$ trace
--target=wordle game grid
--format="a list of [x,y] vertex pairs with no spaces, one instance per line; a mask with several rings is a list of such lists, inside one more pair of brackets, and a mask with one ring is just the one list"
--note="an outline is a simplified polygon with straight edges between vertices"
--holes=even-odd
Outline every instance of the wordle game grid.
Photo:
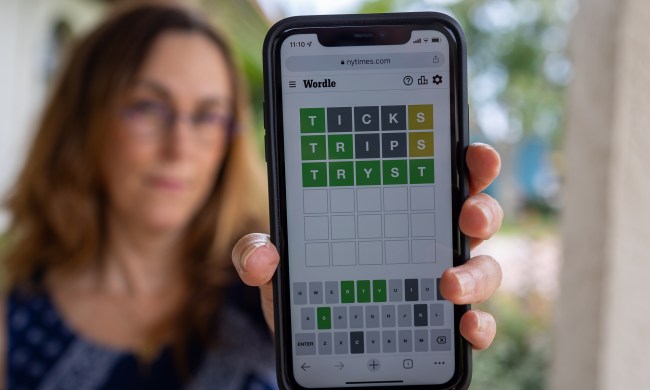
[[424,278],[418,279],[362,280],[314,282],[296,282],[293,286],[293,303],[300,307],[300,322],[294,338],[296,356],[323,355],[345,355],[349,354],[444,351],[451,351],[451,330],[445,326],[443,299],[436,287],[440,279]]
[[424,263],[435,262],[435,225],[434,108],[432,104],[310,108],[300,108],[301,149],[306,267],[328,266]]

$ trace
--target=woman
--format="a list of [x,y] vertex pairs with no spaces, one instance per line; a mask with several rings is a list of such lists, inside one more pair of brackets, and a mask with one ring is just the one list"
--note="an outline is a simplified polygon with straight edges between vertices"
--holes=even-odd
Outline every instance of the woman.
[[[251,145],[246,101],[231,55],[223,40],[203,19],[180,7],[145,5],[115,14],[76,47],[48,104],[25,165],[7,205],[13,217],[4,258],[7,291],[1,335],[8,347],[0,360],[7,373],[7,388],[77,389],[274,388],[272,343],[267,325],[272,328],[270,279],[278,263],[277,252],[264,234],[248,235],[238,243],[231,257],[243,282],[260,288],[262,300],[238,282],[227,259],[236,239],[249,231],[264,231],[267,225],[263,175]],[[494,260],[481,257],[444,274],[441,290],[453,302],[471,303],[487,299],[500,282],[500,270]],[[493,199],[478,193],[465,203],[460,225],[476,244],[498,230],[502,211]],[[468,153],[473,192],[481,191],[496,176],[499,168],[498,154],[487,146],[473,146]],[[487,348],[495,334],[494,319],[486,313],[470,312],[461,321],[462,334],[477,348]]]

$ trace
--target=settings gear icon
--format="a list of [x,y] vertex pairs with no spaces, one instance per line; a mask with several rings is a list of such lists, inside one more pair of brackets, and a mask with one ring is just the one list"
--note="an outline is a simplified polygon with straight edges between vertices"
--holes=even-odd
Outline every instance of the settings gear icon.
[[434,75],[436,76],[433,76],[433,83],[437,85],[441,84],[443,81],[443,80],[442,76],[438,75]]

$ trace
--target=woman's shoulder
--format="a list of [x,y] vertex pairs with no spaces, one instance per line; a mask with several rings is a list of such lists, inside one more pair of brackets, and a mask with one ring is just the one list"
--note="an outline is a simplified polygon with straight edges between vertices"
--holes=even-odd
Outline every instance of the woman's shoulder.
[[3,357],[6,361],[5,368],[9,387],[20,384],[29,388],[35,388],[41,383],[45,374],[54,370],[62,355],[68,348],[74,340],[74,336],[65,326],[61,320],[46,293],[37,290],[15,289],[6,294],[3,300],[4,310],[2,336],[5,342]]
[[217,348],[208,351],[196,375],[187,388],[193,390],[218,388],[223,389],[246,389],[250,388],[267,389],[277,389],[277,383],[275,377],[275,370],[273,340],[262,313],[259,298],[259,289],[240,284],[236,284],[228,289],[224,303],[219,313],[219,320],[217,324]]
[[269,390],[277,389],[277,382],[275,376],[274,351],[272,342],[269,336],[261,333],[259,329],[251,323],[249,318],[238,309],[227,305],[221,311],[226,318],[222,322],[220,328],[220,334],[218,347],[208,351],[196,374],[186,389],[191,390],[204,390],[216,388],[223,389],[248,389],[252,388]]
[[[47,292],[14,290],[6,295],[0,304],[5,305],[0,324],[4,325],[0,337],[6,344],[0,362],[7,371],[3,375],[9,388],[20,386],[31,388],[70,381],[82,385],[75,388],[95,388],[104,383],[112,383],[124,378],[125,370],[119,370],[127,361],[130,366],[137,364],[116,351],[91,343],[76,335],[66,325]],[[220,389],[238,389],[247,388],[276,389],[272,338],[262,316],[259,301],[259,293],[256,289],[235,285],[226,292],[224,303],[220,309],[215,329],[217,341],[216,347],[203,352],[201,361],[188,387],[193,390],[214,388],[217,382]],[[73,379],[67,374],[84,374]],[[167,356],[160,364],[171,361],[171,357]]]
[[247,319],[256,330],[270,337],[269,329],[263,314],[259,288],[246,285],[238,279],[226,289],[224,296],[224,307],[236,310],[242,315],[246,316]]

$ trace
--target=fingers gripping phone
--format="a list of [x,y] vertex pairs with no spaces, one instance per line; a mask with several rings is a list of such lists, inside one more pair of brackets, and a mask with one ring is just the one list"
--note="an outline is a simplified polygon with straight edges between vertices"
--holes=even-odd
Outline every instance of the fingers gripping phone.
[[277,362],[279,383],[286,388],[402,387],[446,389],[467,387],[470,376],[470,349],[459,333],[459,318],[469,307],[450,304],[439,293],[440,276],[445,269],[465,262],[469,255],[468,244],[457,225],[461,205],[467,194],[465,155],[468,140],[465,41],[461,28],[452,18],[436,13],[293,17],[279,22],[269,31],[264,46],[266,152],[269,176],[272,239],[282,258],[274,280]]

